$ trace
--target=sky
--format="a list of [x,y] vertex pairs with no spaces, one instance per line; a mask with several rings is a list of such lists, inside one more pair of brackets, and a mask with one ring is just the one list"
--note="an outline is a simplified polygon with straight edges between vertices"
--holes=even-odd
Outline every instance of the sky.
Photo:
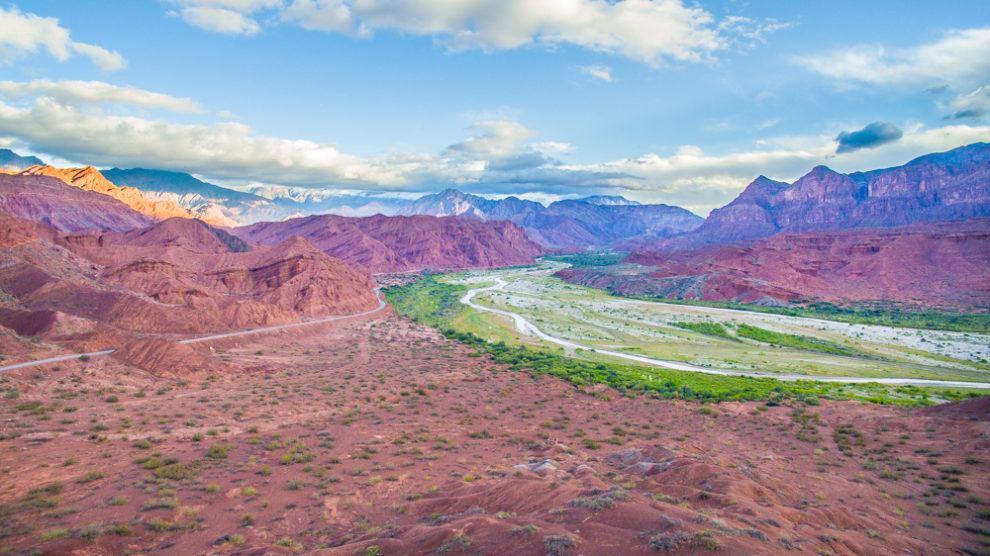
[[134,0],[123,3],[94,0],[0,0],[0,146],[60,164],[158,168],[188,172],[228,186],[274,185],[411,196],[452,187],[493,197],[515,195],[543,202],[594,194],[619,194],[638,201],[679,205],[703,215],[733,199],[758,174],[791,182],[820,163],[844,172],[899,165],[919,155],[990,139],[990,1],[879,1],[781,2],[646,0]]

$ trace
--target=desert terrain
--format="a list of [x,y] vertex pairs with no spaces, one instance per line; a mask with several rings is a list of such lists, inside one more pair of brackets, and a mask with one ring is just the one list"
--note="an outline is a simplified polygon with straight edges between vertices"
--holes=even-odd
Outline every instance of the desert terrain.
[[556,378],[517,371],[388,311],[372,316],[199,344],[224,367],[220,371],[158,376],[107,358],[14,370],[3,375],[0,430],[0,544],[6,553],[81,554],[159,553],[164,554],[587,554],[721,553],[928,554],[983,553],[990,538],[990,490],[988,397],[923,410],[824,400],[811,405],[794,401],[707,404],[651,398],[602,386],[576,387]]

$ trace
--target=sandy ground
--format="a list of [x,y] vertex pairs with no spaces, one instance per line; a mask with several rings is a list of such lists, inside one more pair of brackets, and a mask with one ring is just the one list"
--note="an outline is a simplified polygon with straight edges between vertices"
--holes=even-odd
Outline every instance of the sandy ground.
[[709,405],[626,396],[603,387],[580,390],[557,379],[533,377],[499,366],[428,329],[394,317],[322,325],[204,345],[229,368],[215,375],[155,376],[122,365],[111,358],[13,371],[0,381],[0,553],[81,554],[283,554],[309,552],[346,555],[403,554],[611,554],[700,553],[926,554],[985,553],[990,545],[990,408],[986,398],[933,410],[910,410],[845,402],[808,406],[743,403]]

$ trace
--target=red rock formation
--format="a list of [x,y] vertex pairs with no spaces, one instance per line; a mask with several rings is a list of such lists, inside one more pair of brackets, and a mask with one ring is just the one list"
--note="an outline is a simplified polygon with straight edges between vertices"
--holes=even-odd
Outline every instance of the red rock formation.
[[67,186],[59,179],[47,176],[13,175],[0,175],[0,210],[19,218],[39,222],[63,231],[74,232],[94,230],[123,231],[147,226],[153,223],[153,219],[134,210],[118,200],[103,194]]
[[321,215],[276,222],[261,223],[232,230],[234,234],[251,242],[269,245],[280,242],[291,236],[303,236],[324,252],[373,272],[392,272],[426,268],[437,269],[492,267],[531,263],[542,251],[540,247],[528,239],[519,227],[504,221],[489,222],[463,218],[422,216],[388,217],[379,215],[365,218],[350,218],[331,215]]
[[22,328],[36,321],[38,330],[48,329],[52,311],[127,331],[188,334],[246,328],[371,309],[378,304],[370,277],[323,253],[299,237],[279,245],[254,249],[230,235],[197,220],[171,219],[143,230],[95,235],[65,235],[0,213],[0,238],[7,238],[0,246],[0,288],[10,296],[2,305],[8,310],[0,325]]
[[626,245],[667,251],[760,238],[784,232],[871,227],[893,227],[928,221],[955,220],[990,216],[990,143],[977,143],[946,152],[922,156],[898,167],[848,174],[837,173],[824,166],[818,166],[791,185],[759,176],[730,204],[712,212],[703,224],[692,232],[648,245],[642,242]]
[[838,303],[888,301],[920,306],[971,309],[990,305],[990,219],[975,219],[969,221],[928,223],[898,228],[808,232],[781,234],[746,244],[704,247],[693,250],[672,252],[640,251],[632,253],[627,260],[649,267],[642,272],[604,272],[599,269],[568,269],[558,274],[569,281],[629,294],[649,294],[667,297],[764,303],[769,302],[826,301]]

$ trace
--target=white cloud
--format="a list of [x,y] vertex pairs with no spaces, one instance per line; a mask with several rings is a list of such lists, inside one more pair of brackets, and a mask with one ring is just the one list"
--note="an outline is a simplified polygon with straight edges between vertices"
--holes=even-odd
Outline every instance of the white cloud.
[[253,35],[258,33],[261,29],[258,23],[252,19],[238,12],[221,8],[201,7],[190,7],[181,10],[182,18],[189,23],[202,29],[220,33],[235,35]]
[[192,25],[205,30],[224,34],[249,36],[257,34],[261,30],[261,26],[253,16],[257,12],[264,10],[282,8],[282,0],[172,0],[172,3],[179,6],[179,14],[183,20]]
[[990,85],[984,85],[969,93],[961,95],[953,100],[951,104],[952,113],[947,116],[947,119],[981,118],[990,115]]
[[77,81],[71,80],[57,81],[41,79],[27,82],[0,81],[0,96],[15,99],[39,96],[47,96],[64,103],[101,104],[122,104],[192,113],[203,111],[202,107],[189,98],[181,98],[127,86],[119,86],[97,81]]
[[701,7],[678,0],[563,0],[543,1],[521,0],[288,0],[284,3],[280,0],[171,0],[186,21],[203,29],[230,34],[252,35],[260,30],[258,15],[268,15],[306,29],[369,37],[377,30],[393,30],[416,35],[435,37],[451,50],[471,49],[500,50],[536,45],[552,48],[564,44],[618,55],[657,66],[670,62],[697,62],[713,60],[716,52],[741,39],[754,43],[764,41],[767,35],[785,26],[774,21],[763,22],[731,16],[719,22]]
[[684,145],[670,157],[650,152],[641,156],[592,164],[566,164],[552,157],[574,149],[569,144],[551,141],[532,141],[537,134],[517,121],[493,118],[476,123],[469,137],[437,153],[398,152],[375,158],[360,158],[328,144],[261,135],[242,123],[187,124],[107,112],[87,101],[41,94],[15,104],[0,102],[0,137],[14,138],[27,149],[84,164],[153,167],[192,172],[211,178],[319,188],[325,187],[372,191],[421,191],[451,185],[486,194],[538,193],[547,196],[573,195],[577,192],[623,194],[638,201],[674,203],[702,214],[731,200],[759,173],[790,182],[820,163],[845,172],[897,165],[922,154],[945,150],[990,138],[990,126],[953,125],[929,129],[917,123],[898,124],[904,131],[900,141],[836,155],[835,132],[813,135],[769,137],[751,150],[710,155],[698,146]]
[[592,77],[606,82],[610,82],[613,80],[611,67],[603,66],[599,66],[583,66],[578,68],[584,73]]
[[486,50],[510,49],[535,44],[550,46],[569,44],[597,51],[616,54],[655,65],[662,65],[665,61],[692,62],[710,60],[715,52],[725,46],[725,40],[716,29],[712,15],[698,7],[685,5],[681,0],[624,0],[620,2],[607,2],[599,0],[556,0],[552,2],[535,2],[526,0],[294,0],[283,16],[307,28],[364,34],[376,29],[394,29],[418,35],[440,36],[451,49],[479,48]]
[[534,133],[518,122],[503,119],[486,120],[475,123],[473,129],[481,133],[448,147],[448,151],[464,153],[470,156],[478,158],[488,158],[505,156],[515,153],[520,143],[532,136]]
[[96,45],[73,41],[69,30],[61,26],[57,18],[39,16],[32,13],[23,13],[14,6],[7,8],[0,7],[0,61],[8,62],[23,55],[45,50],[59,61],[66,61],[75,53],[85,56],[101,69],[111,71],[123,68],[126,64],[124,58],[118,53]]
[[842,82],[876,85],[923,87],[946,85],[955,89],[971,89],[985,83],[990,75],[990,27],[949,31],[939,40],[909,48],[891,49],[878,45],[860,45],[823,54],[799,57],[798,62],[816,72]]
[[209,125],[181,124],[130,116],[108,115],[63,104],[49,97],[39,97],[30,106],[20,107],[0,102],[0,133],[12,135],[44,152],[55,153],[61,157],[98,165],[150,166],[199,172],[213,176],[233,178],[250,178],[271,182],[316,185],[331,182],[354,182],[390,185],[400,184],[402,180],[385,167],[381,168],[340,151],[331,145],[301,140],[291,140],[257,135],[246,125],[228,122]]

